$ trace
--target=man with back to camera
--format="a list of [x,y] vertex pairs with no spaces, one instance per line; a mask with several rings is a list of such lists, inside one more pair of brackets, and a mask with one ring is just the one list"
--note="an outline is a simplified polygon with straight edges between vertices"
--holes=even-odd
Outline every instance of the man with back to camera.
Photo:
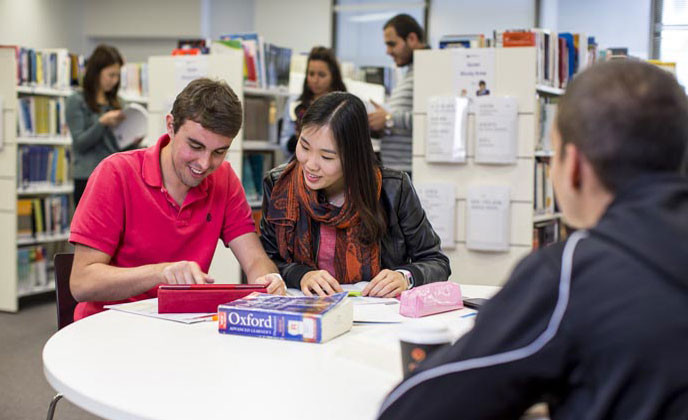
[[213,283],[207,273],[219,238],[233,251],[250,283],[268,284],[268,293],[284,294],[285,287],[276,267],[265,253],[255,232],[255,225],[240,181],[225,158],[228,150],[242,123],[242,108],[239,99],[226,83],[203,78],[191,82],[176,98],[171,114],[166,115],[166,132],[153,147],[114,154],[101,162],[90,177],[82,200],[77,208],[71,225],[70,242],[75,243],[75,256],[70,281],[71,292],[79,302],[75,311],[75,320],[102,311],[104,304],[127,302],[156,297],[158,284],[175,284]]
[[391,56],[398,67],[407,67],[406,73],[393,90],[386,109],[373,102],[376,110],[369,114],[369,124],[372,131],[380,132],[384,131],[385,135],[381,140],[380,154],[384,166],[411,173],[412,167],[412,119],[413,97],[413,54],[414,50],[427,48],[424,42],[424,31],[414,18],[406,14],[398,14],[385,23],[383,35],[387,54]]
[[527,257],[517,266],[502,290],[481,309],[473,329],[453,345],[437,351],[385,399],[378,417],[385,419],[415,418],[420,411],[428,418],[497,419],[518,418],[533,403],[547,402],[552,420],[688,419],[688,223],[688,181],[684,174],[688,134],[688,99],[672,75],[647,63],[623,60],[596,65],[574,78],[560,102],[551,140],[556,153],[552,158],[551,174],[555,193],[568,224],[579,229],[564,243],[549,246]]

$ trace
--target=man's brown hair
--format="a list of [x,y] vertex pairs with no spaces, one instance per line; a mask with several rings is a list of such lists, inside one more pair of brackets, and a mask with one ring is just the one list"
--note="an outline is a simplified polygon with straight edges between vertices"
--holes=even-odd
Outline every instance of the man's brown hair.
[[651,64],[633,60],[617,60],[595,65],[574,78],[559,103],[556,121],[562,140],[562,150],[567,143],[573,143],[590,162],[596,174],[605,187],[613,192],[636,176],[649,173],[668,172],[679,172],[684,164],[688,139],[688,99],[673,75]]
[[176,98],[172,109],[174,133],[176,133],[186,120],[190,120],[198,123],[206,129],[214,133],[233,138],[238,134],[242,124],[242,105],[234,91],[223,81],[206,78],[199,78],[189,83]]

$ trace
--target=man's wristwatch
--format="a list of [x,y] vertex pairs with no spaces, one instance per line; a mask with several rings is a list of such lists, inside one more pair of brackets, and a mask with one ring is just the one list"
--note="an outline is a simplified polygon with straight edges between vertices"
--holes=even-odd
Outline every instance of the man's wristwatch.
[[392,129],[394,126],[394,120],[392,114],[389,114],[389,113],[385,115],[385,128],[390,129]]

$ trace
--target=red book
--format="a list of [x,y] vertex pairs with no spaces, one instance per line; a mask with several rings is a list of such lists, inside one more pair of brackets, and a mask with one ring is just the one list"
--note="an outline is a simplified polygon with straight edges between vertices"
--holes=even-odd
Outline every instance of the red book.
[[502,42],[503,47],[529,47],[536,46],[536,34],[533,32],[504,32]]
[[158,289],[158,313],[204,313],[217,312],[218,305],[230,302],[248,295],[255,292],[263,293],[267,293],[266,285],[250,284],[191,284],[187,285],[161,285]]

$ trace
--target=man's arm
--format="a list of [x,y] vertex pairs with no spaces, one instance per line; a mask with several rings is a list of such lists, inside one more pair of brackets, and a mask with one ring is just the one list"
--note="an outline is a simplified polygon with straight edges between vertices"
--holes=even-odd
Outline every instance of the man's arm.
[[228,245],[236,257],[247,277],[250,284],[268,284],[268,293],[284,294],[286,290],[284,283],[275,264],[270,259],[265,252],[256,233],[251,232],[240,236],[232,240]]
[[187,284],[212,282],[205,273],[203,273],[197,263],[189,261],[153,264],[130,268],[122,268],[109,265],[112,256],[99,250],[80,244],[75,244],[75,252],[70,281],[70,290],[77,301],[107,301],[120,300],[141,294],[161,283],[178,284]]

